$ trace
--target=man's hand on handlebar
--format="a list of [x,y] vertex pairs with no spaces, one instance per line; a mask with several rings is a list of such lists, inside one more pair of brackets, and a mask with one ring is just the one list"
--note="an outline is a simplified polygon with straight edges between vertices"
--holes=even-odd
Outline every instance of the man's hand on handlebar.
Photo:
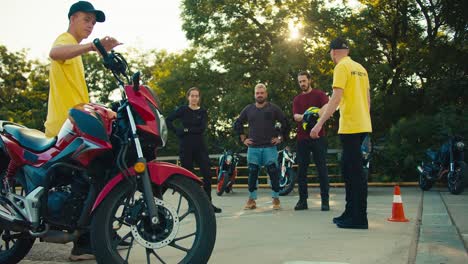
[[100,39],[100,41],[105,50],[108,52],[114,48],[115,47],[119,45],[123,44],[116,39],[112,37],[107,36],[105,37]]

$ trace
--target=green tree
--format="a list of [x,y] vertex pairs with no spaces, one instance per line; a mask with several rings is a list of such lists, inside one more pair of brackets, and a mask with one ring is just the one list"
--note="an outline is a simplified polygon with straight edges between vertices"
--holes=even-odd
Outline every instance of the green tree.
[[96,53],[87,53],[82,55],[83,63],[85,70],[85,78],[89,93],[92,101],[104,104],[109,104],[109,96],[112,91],[118,87],[118,85],[110,70],[109,70],[104,67],[102,58]]
[[223,139],[228,138],[234,141],[231,128],[232,122],[246,104],[253,103],[253,88],[259,82],[265,83],[268,89],[270,100],[281,107],[291,117],[291,98],[298,93],[297,84],[297,72],[310,68],[301,39],[290,39],[289,24],[300,27],[303,22],[301,14],[307,9],[306,1],[204,1],[188,0],[183,2],[182,15],[184,21],[183,28],[188,39],[192,40],[195,46],[204,58],[208,59],[211,65],[212,73],[219,77],[218,96],[216,97],[219,107],[219,111],[215,111],[220,123],[226,129],[218,131],[218,135]]
[[48,88],[47,79],[47,67],[38,61],[32,61],[26,60],[26,51],[14,52],[9,52],[5,46],[0,46],[0,120],[6,120],[24,125],[28,127],[43,130],[43,124],[45,119],[46,111],[45,103],[47,100],[47,92]]

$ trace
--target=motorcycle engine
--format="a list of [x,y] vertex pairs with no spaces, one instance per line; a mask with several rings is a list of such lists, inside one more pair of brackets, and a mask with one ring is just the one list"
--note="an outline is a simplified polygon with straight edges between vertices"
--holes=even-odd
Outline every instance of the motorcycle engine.
[[66,201],[70,195],[70,191],[68,188],[62,187],[61,188],[57,188],[50,191],[49,190],[48,197],[48,211],[50,216],[54,219],[59,219],[62,215],[62,210],[64,205]]
[[84,194],[76,193],[72,193],[70,187],[60,187],[49,191],[48,198],[48,209],[49,215],[51,219],[65,225],[74,225],[78,220],[80,216],[86,197]]
[[74,195],[70,195],[66,201],[66,205],[63,210],[62,217],[66,220],[66,224],[73,226],[75,226],[77,223],[82,211],[86,197],[86,195],[80,194],[72,194]]
[[437,173],[438,171],[436,167],[432,164],[424,164],[423,168],[423,172],[425,175],[427,179],[431,180],[435,180],[437,177]]

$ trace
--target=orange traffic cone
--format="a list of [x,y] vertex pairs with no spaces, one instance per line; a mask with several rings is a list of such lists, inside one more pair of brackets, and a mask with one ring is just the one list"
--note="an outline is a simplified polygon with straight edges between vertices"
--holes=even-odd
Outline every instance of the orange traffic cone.
[[395,186],[394,191],[393,203],[392,212],[392,217],[387,219],[389,220],[387,221],[400,222],[409,222],[409,220],[405,218],[403,207],[403,204],[400,191],[400,187],[399,186]]

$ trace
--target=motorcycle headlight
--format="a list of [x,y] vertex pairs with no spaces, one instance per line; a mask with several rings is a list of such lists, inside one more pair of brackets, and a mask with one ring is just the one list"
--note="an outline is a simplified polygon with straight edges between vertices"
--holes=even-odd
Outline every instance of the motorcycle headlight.
[[232,161],[232,156],[230,155],[228,155],[226,159],[226,164],[230,165]]
[[457,149],[461,151],[462,150],[464,149],[464,143],[461,141],[458,142],[457,141],[455,145]]
[[167,124],[166,124],[164,116],[159,113],[159,111],[158,110],[159,124],[159,130],[162,143],[162,147],[164,147],[166,144],[168,136],[168,131]]

